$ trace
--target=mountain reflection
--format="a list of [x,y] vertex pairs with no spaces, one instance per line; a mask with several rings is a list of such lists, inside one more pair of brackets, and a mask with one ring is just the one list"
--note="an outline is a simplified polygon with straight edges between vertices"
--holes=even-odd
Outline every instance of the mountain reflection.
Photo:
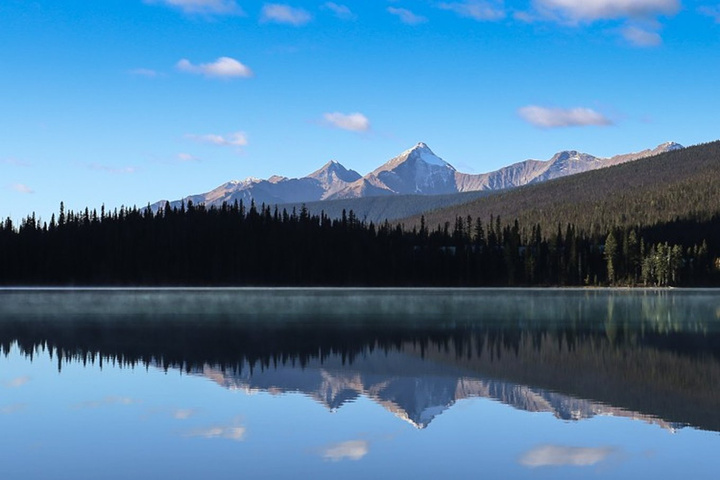
[[[687,425],[720,432],[720,333],[717,328],[717,302],[712,295],[691,301],[687,296],[663,293],[640,295],[585,294],[524,296],[517,292],[502,292],[492,297],[475,294],[443,305],[445,297],[413,298],[412,312],[390,309],[376,293],[369,293],[372,311],[312,314],[313,307],[282,305],[248,313],[259,304],[237,292],[227,304],[209,292],[210,302],[197,292],[198,308],[183,295],[141,292],[110,293],[111,300],[96,297],[100,305],[56,292],[4,293],[0,311],[0,347],[7,356],[14,344],[28,358],[43,352],[56,358],[59,371],[68,362],[181,369],[188,374],[202,375],[226,388],[276,393],[303,392],[333,411],[363,395],[419,428],[426,428],[434,418],[462,398],[486,397],[529,412],[549,412],[562,420],[578,420],[604,414],[640,419],[672,430]],[[337,300],[339,292],[330,292],[331,300]]]

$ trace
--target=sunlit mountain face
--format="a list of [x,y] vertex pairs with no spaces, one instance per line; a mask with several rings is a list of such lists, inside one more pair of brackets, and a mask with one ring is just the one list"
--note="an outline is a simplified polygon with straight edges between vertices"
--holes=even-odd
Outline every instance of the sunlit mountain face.
[[550,413],[560,420],[575,421],[601,416],[630,417],[674,430],[687,425],[720,432],[720,332],[715,325],[717,302],[700,294],[653,292],[638,296],[614,292],[537,292],[513,299],[513,291],[455,292],[451,301],[430,291],[356,292],[337,290],[319,291],[309,300],[300,289],[270,293],[263,291],[138,291],[107,291],[105,300],[97,300],[96,292],[46,293],[40,302],[40,292],[4,292],[0,312],[0,344],[6,357],[15,348],[24,356],[52,355],[60,372],[69,363],[154,368],[202,376],[227,389],[278,394],[300,393],[336,412],[365,397],[418,428],[430,428],[433,421],[464,398],[488,398],[523,411]]

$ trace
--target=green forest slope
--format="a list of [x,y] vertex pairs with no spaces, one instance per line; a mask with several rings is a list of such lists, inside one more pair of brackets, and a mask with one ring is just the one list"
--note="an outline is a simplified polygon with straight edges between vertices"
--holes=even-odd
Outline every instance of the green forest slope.
[[[596,234],[615,226],[648,226],[680,219],[704,222],[720,211],[720,140],[616,166],[506,191],[474,200],[470,202],[424,213],[425,222],[430,229],[448,222],[453,223],[457,217],[478,217],[485,221],[498,216],[508,223],[518,219],[521,224],[539,224],[545,229],[554,229],[559,224],[571,223],[584,230]],[[421,224],[421,215],[417,214],[399,221],[407,227]]]

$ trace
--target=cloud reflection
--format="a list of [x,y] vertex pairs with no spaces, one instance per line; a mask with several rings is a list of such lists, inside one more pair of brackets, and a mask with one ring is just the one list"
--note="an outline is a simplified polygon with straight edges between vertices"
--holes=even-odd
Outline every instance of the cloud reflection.
[[185,420],[195,415],[198,412],[194,409],[175,409],[172,414],[173,418],[177,419],[178,420]]
[[8,415],[16,413],[26,409],[27,408],[27,404],[19,403],[17,404],[13,404],[1,407],[0,408],[0,414],[4,415]]
[[582,467],[595,465],[605,460],[611,455],[616,453],[616,449],[609,447],[598,447],[594,448],[584,447],[571,447],[551,445],[542,445],[528,451],[520,458],[519,463],[524,466],[529,468],[533,468],[549,466],[573,466]]
[[100,400],[88,401],[79,403],[74,405],[73,408],[78,409],[83,409],[98,408],[103,406],[116,405],[129,405],[133,404],[142,403],[139,401],[128,397],[116,396],[109,396]]
[[202,428],[193,430],[184,434],[187,437],[195,437],[211,439],[219,438],[237,441],[243,441],[246,433],[246,428],[243,426],[211,426],[213,427]]
[[363,440],[351,440],[330,445],[321,451],[324,459],[335,462],[343,460],[351,460],[356,461],[362,459],[369,451],[369,445],[367,441]]
[[28,376],[23,376],[15,378],[3,383],[8,388],[18,388],[25,385],[26,384],[30,381],[30,377]]

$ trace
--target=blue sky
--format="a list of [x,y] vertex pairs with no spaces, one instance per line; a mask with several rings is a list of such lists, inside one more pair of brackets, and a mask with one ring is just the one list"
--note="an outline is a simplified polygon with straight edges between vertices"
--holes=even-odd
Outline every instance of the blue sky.
[[526,158],[547,159],[558,150],[575,149],[601,156],[640,150],[671,140],[688,145],[720,139],[720,3],[716,1],[658,0],[383,0],[279,3],[239,0],[2,0],[0,10],[0,216],[18,219],[34,211],[46,221],[62,200],[71,209],[138,205],[207,191],[228,180],[274,175],[304,176],[333,158],[363,174],[421,140],[461,171],[480,174]]

